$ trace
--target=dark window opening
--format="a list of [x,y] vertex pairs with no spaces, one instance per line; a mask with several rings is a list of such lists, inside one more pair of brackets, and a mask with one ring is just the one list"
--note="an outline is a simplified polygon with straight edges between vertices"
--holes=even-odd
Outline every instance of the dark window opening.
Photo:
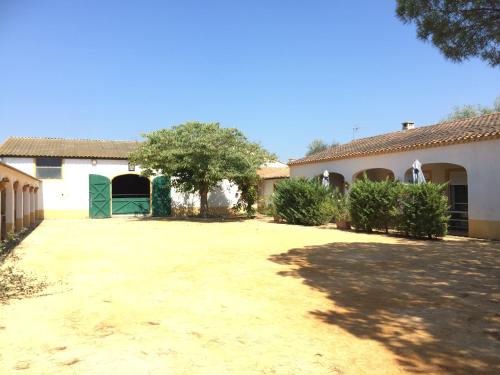
[[468,189],[467,185],[449,185],[449,201],[450,207],[449,216],[450,214],[449,226],[451,230],[468,231]]
[[150,181],[145,177],[133,174],[128,174],[115,177],[112,182],[112,198],[141,198],[150,196]]
[[62,158],[57,158],[45,157],[43,158],[36,158],[36,177],[42,179],[62,179]]

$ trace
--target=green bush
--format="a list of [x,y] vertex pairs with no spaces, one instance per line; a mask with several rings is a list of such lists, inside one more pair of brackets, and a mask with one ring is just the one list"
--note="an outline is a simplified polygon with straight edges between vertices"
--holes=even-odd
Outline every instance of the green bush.
[[350,222],[351,218],[349,207],[349,201],[348,194],[344,194],[340,193],[338,189],[335,189],[334,194],[334,220],[339,221]]
[[291,224],[312,225],[321,225],[330,222],[334,214],[334,203],[333,194],[331,189],[322,185],[315,180],[297,179],[292,178],[281,182],[276,185],[273,195],[273,205],[275,214]]
[[395,210],[397,198],[399,194],[400,187],[399,183],[387,180],[380,182],[374,182],[369,180],[366,175],[362,178],[353,183],[349,192],[349,205],[352,223],[357,230],[364,230],[370,232],[374,229],[381,229],[387,231],[392,227],[397,216]]
[[447,216],[448,204],[448,200],[444,193],[447,184],[441,184],[425,183],[423,184],[408,184],[403,186],[398,201],[398,222],[396,227],[405,234],[416,237],[426,237],[430,238],[437,237],[441,237],[447,234],[447,228],[449,216]]

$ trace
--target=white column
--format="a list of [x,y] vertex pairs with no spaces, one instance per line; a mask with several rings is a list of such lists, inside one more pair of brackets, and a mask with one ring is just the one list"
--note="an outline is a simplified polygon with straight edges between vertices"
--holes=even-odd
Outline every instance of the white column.
[[35,224],[35,212],[36,214],[35,205],[35,194],[34,189],[32,186],[29,190],[30,204],[30,224],[33,225]]
[[6,213],[5,219],[6,225],[6,231],[7,233],[15,231],[14,230],[14,222],[15,224],[14,215],[14,191],[11,183],[8,183],[6,187],[6,193],[5,197],[6,201],[5,203]]
[[23,198],[23,224],[26,229],[30,226],[30,199],[29,194],[30,196],[29,187],[27,186],[23,188],[23,194],[22,192]]
[[23,227],[23,195],[22,188],[17,186],[15,186],[16,191],[15,198],[15,231],[20,231]]
[[34,207],[35,217],[35,221],[38,221],[39,217],[38,212],[39,211],[38,204],[38,188],[35,188],[33,193],[34,197]]

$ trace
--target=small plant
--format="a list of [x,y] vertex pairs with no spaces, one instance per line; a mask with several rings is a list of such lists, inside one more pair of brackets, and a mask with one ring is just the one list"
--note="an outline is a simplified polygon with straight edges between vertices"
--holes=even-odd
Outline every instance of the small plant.
[[347,194],[340,193],[338,189],[335,189],[334,194],[334,218],[338,229],[350,229],[351,222],[351,217],[349,207],[349,199]]
[[290,224],[313,225],[321,225],[330,222],[333,217],[335,208],[332,190],[324,186],[313,180],[297,179],[292,178],[287,180],[282,181],[276,185],[273,197],[274,216],[285,220]]

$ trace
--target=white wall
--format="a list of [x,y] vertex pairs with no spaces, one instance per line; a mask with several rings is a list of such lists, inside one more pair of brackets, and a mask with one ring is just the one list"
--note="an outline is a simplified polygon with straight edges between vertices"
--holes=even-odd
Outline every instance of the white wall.
[[34,176],[35,172],[34,167],[34,159],[32,158],[10,157],[3,157],[3,161],[4,163],[12,166],[23,172],[28,174]]
[[[93,166],[90,159],[63,159],[62,179],[43,179],[43,186],[44,210],[89,210],[89,174],[96,174],[105,176],[111,179],[119,175],[131,173],[140,173],[141,169],[137,166],[135,172],[128,172],[128,160],[108,160],[98,159],[97,164]],[[229,207],[236,204],[238,187],[224,180],[219,188],[209,194],[209,207]],[[199,207],[199,196],[181,193],[172,189],[172,206],[177,207],[182,206]],[[34,158],[15,158],[5,157],[4,162],[31,175],[35,174]]]
[[467,173],[469,200],[469,218],[477,220],[500,220],[500,139],[469,143],[386,154],[301,165],[290,165],[290,177],[306,177],[310,178],[321,174],[325,169],[331,172],[336,172],[344,175],[346,182],[352,183],[353,175],[362,170],[372,168],[384,168],[392,170],[397,180],[404,181],[405,172],[417,158],[422,164],[435,163],[448,163],[457,164],[464,167]]

